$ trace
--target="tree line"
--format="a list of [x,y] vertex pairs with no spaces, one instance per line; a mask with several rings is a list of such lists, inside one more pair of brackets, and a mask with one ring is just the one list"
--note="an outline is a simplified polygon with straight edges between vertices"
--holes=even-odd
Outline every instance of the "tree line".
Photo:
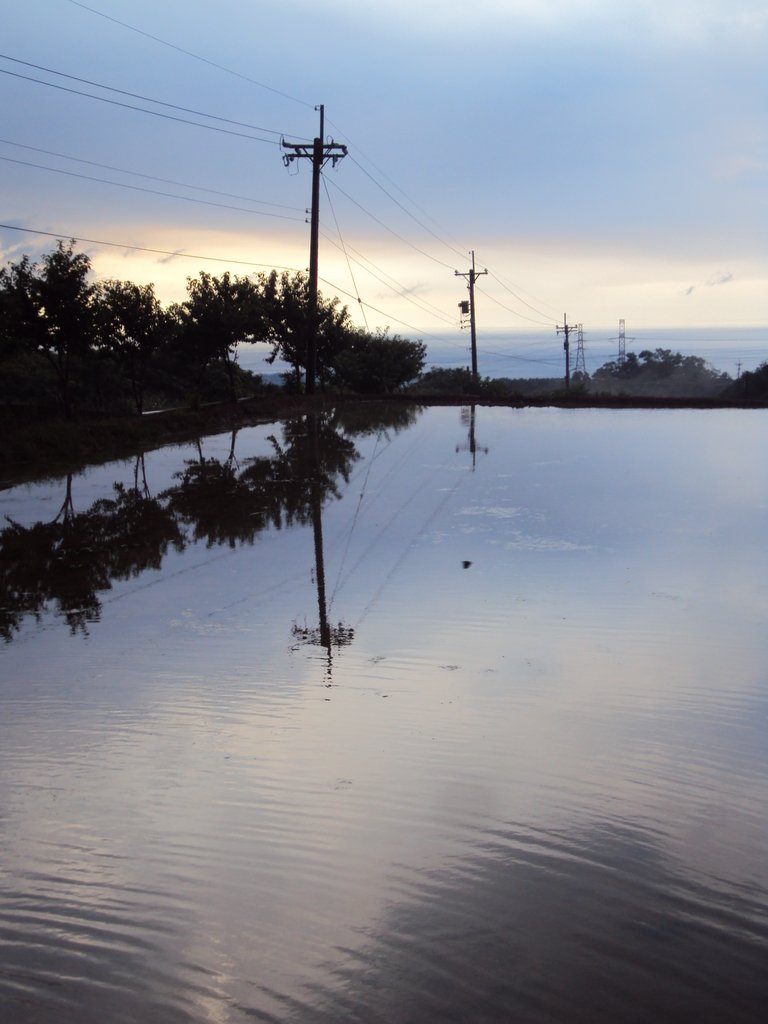
[[[238,345],[261,341],[270,345],[269,363],[280,360],[291,367],[286,384],[300,390],[307,355],[308,277],[300,272],[277,271],[241,276],[226,272],[218,276],[202,271],[187,280],[187,299],[163,306],[152,285],[119,280],[93,281],[90,258],[62,240],[36,263],[26,255],[0,269],[0,384],[6,409],[46,414],[56,409],[70,419],[76,413],[141,412],[179,402],[194,404],[256,393],[262,380],[241,368],[237,359]],[[421,375],[427,346],[381,330],[371,332],[355,326],[340,299],[318,296],[317,371],[319,386],[366,393],[386,393],[399,389]]]

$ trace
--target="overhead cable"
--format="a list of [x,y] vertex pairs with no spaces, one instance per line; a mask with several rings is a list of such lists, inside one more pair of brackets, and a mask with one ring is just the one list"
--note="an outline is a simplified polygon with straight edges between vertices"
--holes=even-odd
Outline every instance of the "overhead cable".
[[417,252],[421,255],[446,268],[453,271],[452,265],[450,265],[423,250],[396,232],[362,205],[354,199],[337,184],[332,182],[335,188],[339,191],[350,201],[377,223],[400,241]]
[[60,240],[66,238],[76,242],[113,247],[131,251],[136,251],[165,256],[200,260],[253,267],[265,268],[288,271],[294,273],[302,273],[294,267],[276,265],[223,257],[216,257],[183,252],[178,250],[174,251],[146,247],[130,244],[83,237],[67,232],[52,232],[26,228],[15,225],[0,223],[0,230],[8,230],[54,238]]
[[127,23],[119,20],[98,10],[76,0],[67,0],[73,5],[163,45],[224,72],[232,75],[282,97],[305,106],[312,108],[314,104],[297,98],[241,73],[211,60]]
[[99,96],[79,90],[15,72],[0,68],[1,73],[24,80],[29,81],[72,94],[89,98],[120,107],[146,113],[164,119],[195,126],[228,135],[279,146],[280,142],[276,140],[261,138],[257,136],[191,120],[108,98]]
[[420,220],[402,203],[394,196],[379,182],[352,156],[351,161],[394,203],[435,239],[463,259],[466,255],[466,252],[461,252],[448,243],[427,225]]
[[543,317],[547,320],[548,325],[551,314],[546,313],[529,303],[516,292],[502,279],[497,276],[493,271],[489,271],[490,276],[516,299],[534,312]]
[[536,320],[509,307],[501,302],[488,292],[478,286],[476,286],[483,295],[499,306],[515,316],[540,326],[550,326],[549,321]]
[[24,166],[43,170],[84,180],[102,183],[121,188],[213,207],[247,213],[252,215],[293,221],[298,222],[303,222],[304,218],[266,211],[256,210],[168,192],[141,186],[118,182],[63,169],[51,167],[0,155],[0,160]]
[[365,308],[360,297],[349,257],[341,233],[340,229],[326,181],[325,176],[321,176],[323,181],[328,202],[336,227],[339,238],[340,246],[344,254],[352,283],[364,322],[367,331],[369,328]]
[[300,208],[272,202],[238,194],[234,194],[204,186],[196,185],[145,173],[68,155],[45,149],[0,138],[0,143],[24,149],[43,154],[129,175],[221,196],[298,212],[305,212]]
[[135,99],[153,103],[161,106],[228,124],[270,134],[282,139],[286,133],[234,120],[217,115],[182,106],[125,90],[98,82],[62,72],[0,53],[0,58],[33,69],[112,92]]
[[[454,320],[447,316],[433,305],[415,297],[409,293],[408,289],[359,253],[351,246],[347,245],[343,248],[327,233],[321,232],[324,238],[332,245],[344,252],[348,259],[355,263],[400,298],[412,303],[421,310],[435,316],[451,326],[455,325]],[[370,268],[375,266],[379,274]],[[349,253],[356,254],[349,257]],[[366,263],[371,265],[366,267]]]
[[[420,330],[420,329],[398,318],[390,316],[385,312],[369,303],[364,302],[364,305],[369,309],[423,336],[431,338],[436,341],[443,341],[439,337]],[[350,298],[357,299],[351,293],[326,279],[321,277],[321,281],[336,291]]]

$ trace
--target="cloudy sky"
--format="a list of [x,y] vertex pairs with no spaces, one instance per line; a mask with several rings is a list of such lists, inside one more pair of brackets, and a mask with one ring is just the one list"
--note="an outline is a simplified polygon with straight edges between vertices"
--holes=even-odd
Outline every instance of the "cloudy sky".
[[186,276],[206,271],[307,267],[310,163],[283,166],[280,141],[309,141],[318,131],[317,103],[326,105],[325,136],[350,147],[348,158],[325,170],[321,199],[321,288],[348,301],[357,319],[430,340],[458,329],[458,301],[464,298],[471,249],[479,269],[478,328],[498,334],[553,327],[566,311],[570,322],[613,333],[620,317],[632,333],[660,326],[720,329],[765,325],[768,276],[768,6],[764,0],[377,0],[219,0],[215,5],[192,0],[10,0],[5,4],[0,83],[4,116],[0,142],[1,224],[54,236],[0,229],[3,262],[48,251],[58,237],[81,237],[98,276],[154,282],[163,299],[183,298]]

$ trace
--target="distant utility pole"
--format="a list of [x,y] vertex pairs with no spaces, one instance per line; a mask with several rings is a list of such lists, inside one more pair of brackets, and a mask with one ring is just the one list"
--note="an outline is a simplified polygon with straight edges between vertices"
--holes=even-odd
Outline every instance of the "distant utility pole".
[[347,153],[347,146],[332,142],[324,143],[324,104],[314,108],[320,112],[320,135],[314,139],[312,144],[293,144],[282,141],[282,146],[287,152],[282,156],[286,167],[296,160],[304,158],[312,160],[312,191],[309,278],[308,287],[306,391],[308,395],[315,392],[317,353],[318,304],[319,201],[320,193],[320,174],[326,163],[330,161],[334,167]]
[[[455,276],[461,276],[468,279],[470,328],[471,338],[472,372],[473,384],[479,383],[477,356],[476,326],[475,313],[474,286],[478,277],[488,273],[487,269],[479,272],[475,271],[475,254],[473,250],[471,253],[471,265],[470,269],[466,274],[455,270]],[[463,303],[458,304],[463,312]]]
[[569,335],[576,327],[567,323],[567,317],[564,313],[564,322],[562,327],[556,325],[556,331],[558,335],[562,332],[564,333],[564,341],[563,345],[565,354],[565,383],[566,389],[570,389],[570,348]]

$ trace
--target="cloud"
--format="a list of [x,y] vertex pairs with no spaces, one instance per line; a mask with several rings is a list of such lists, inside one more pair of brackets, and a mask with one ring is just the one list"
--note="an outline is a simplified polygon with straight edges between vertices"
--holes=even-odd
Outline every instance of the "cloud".
[[[713,275],[703,283],[703,287],[711,288],[730,283],[734,280],[734,276],[732,272],[721,272]],[[697,285],[691,285],[683,292],[686,296],[691,295],[696,289]]]
[[708,279],[704,284],[708,287],[714,287],[729,283],[734,279],[734,275],[730,272],[721,272]]
[[173,253],[166,256],[157,260],[158,263],[162,265],[167,264],[179,257],[185,255],[184,250],[182,249],[176,249]]

